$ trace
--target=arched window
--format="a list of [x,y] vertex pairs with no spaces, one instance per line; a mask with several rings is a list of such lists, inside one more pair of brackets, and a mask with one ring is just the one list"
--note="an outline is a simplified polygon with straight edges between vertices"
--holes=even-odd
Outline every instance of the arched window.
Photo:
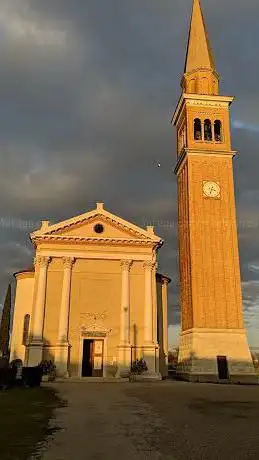
[[195,79],[191,79],[189,85],[189,92],[191,93],[195,93],[196,91],[196,81]]
[[202,140],[202,135],[201,120],[197,118],[194,121],[194,139],[197,140]]
[[209,94],[209,81],[207,77],[202,77],[201,84],[201,93],[204,94]]
[[216,142],[222,142],[222,125],[220,120],[216,120],[214,123],[214,137]]
[[212,141],[212,130],[211,121],[208,119],[207,118],[204,122],[204,137],[205,141]]
[[215,96],[218,92],[218,82],[215,80],[213,80],[213,93]]
[[27,341],[29,337],[29,331],[30,315],[28,314],[27,313],[24,317],[23,334],[23,345],[27,345]]

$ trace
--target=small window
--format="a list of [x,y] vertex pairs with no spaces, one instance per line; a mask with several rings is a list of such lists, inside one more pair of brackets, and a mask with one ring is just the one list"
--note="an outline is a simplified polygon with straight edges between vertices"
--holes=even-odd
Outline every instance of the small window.
[[212,130],[211,121],[208,119],[207,118],[204,122],[204,137],[205,141],[212,141]]
[[196,118],[194,121],[194,139],[197,140],[202,140],[202,133],[201,124],[201,120]]
[[215,141],[218,142],[222,142],[222,125],[220,120],[216,120],[214,123],[214,133]]
[[23,334],[23,339],[22,343],[23,345],[27,345],[27,343],[29,336],[29,331],[30,315],[28,314],[27,313],[24,317]]
[[102,224],[96,224],[94,227],[94,231],[99,234],[104,232],[104,228]]

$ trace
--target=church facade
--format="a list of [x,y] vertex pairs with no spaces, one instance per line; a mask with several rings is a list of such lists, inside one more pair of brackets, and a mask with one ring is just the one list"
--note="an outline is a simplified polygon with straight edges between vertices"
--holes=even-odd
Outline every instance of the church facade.
[[44,220],[40,229],[31,234],[31,240],[35,249],[34,269],[15,273],[17,284],[11,344],[11,359],[21,358],[26,366],[35,366],[43,360],[52,360],[55,364],[59,376],[90,377],[123,377],[128,375],[131,364],[136,358],[144,358],[148,367],[148,373],[151,378],[167,377],[167,356],[168,352],[167,325],[167,287],[170,279],[157,273],[157,253],[164,241],[155,235],[153,227],[148,227],[144,230],[116,216],[105,210],[102,203],[97,203],[96,209],[68,220],[52,225]]

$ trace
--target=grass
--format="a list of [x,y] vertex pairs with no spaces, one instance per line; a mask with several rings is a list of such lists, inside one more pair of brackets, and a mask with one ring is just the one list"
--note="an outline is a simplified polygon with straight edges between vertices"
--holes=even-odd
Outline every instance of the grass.
[[37,444],[43,441],[49,432],[48,422],[52,415],[54,409],[64,405],[57,395],[55,389],[44,387],[30,389],[16,388],[6,391],[0,392],[0,456],[1,460],[27,460],[34,452]]

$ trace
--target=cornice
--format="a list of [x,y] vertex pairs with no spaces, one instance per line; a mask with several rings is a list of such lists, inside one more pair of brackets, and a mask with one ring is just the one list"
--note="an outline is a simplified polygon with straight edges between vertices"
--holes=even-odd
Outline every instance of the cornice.
[[78,224],[90,223],[97,219],[98,218],[113,225],[118,228],[128,232],[128,233],[140,236],[141,237],[146,236],[145,234],[139,231],[134,230],[128,226],[124,225],[116,220],[102,214],[99,213],[101,212],[96,212],[96,214],[95,214],[90,217],[86,217],[83,219],[76,219],[73,221],[65,225],[60,224],[60,229],[56,228],[47,232],[48,235],[55,233],[59,231],[63,231],[76,226]]
[[175,125],[177,124],[179,117],[184,106],[184,104],[191,106],[218,107],[229,107],[235,98],[231,96],[211,95],[191,94],[187,93],[183,93],[180,97],[171,121],[172,124]]
[[217,157],[228,157],[233,158],[238,153],[235,151],[225,151],[209,150],[193,149],[183,148],[179,157],[178,158],[177,163],[175,167],[174,172],[177,176],[181,168],[181,167],[185,162],[187,157],[190,156],[197,156],[212,157],[210,156]]
[[42,235],[40,236],[35,236],[33,240],[35,244],[46,242],[51,243],[63,243],[86,244],[91,244],[96,245],[100,244],[109,245],[140,246],[144,246],[153,247],[162,244],[163,241],[161,239],[159,242],[149,239],[137,239],[117,238],[83,237],[70,236],[52,235]]

